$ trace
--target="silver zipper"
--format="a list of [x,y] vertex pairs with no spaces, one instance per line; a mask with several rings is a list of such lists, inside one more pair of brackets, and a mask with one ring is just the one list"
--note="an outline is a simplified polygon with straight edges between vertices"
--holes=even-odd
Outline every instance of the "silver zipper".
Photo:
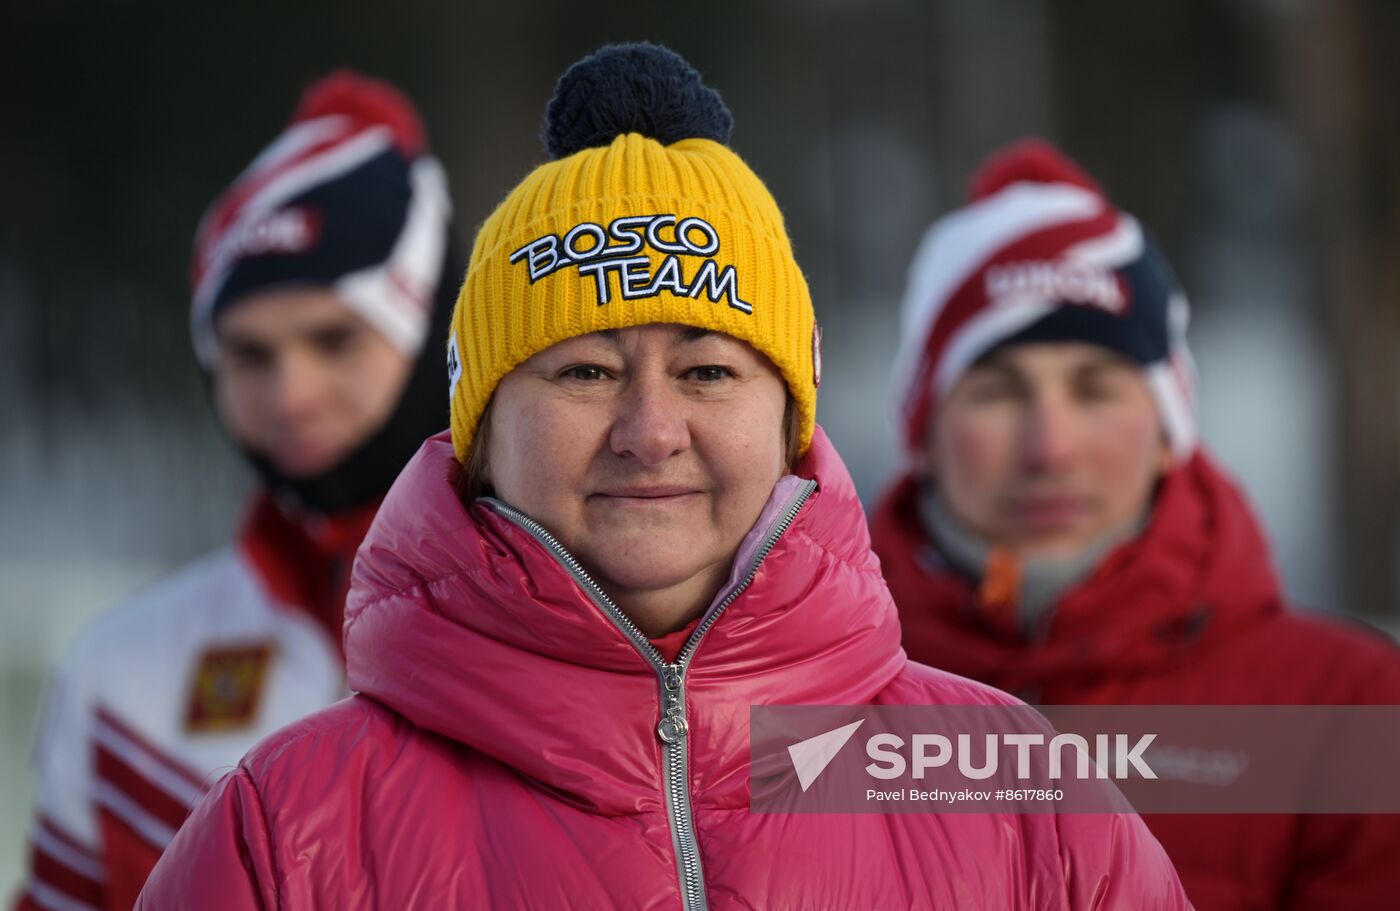
[[496,498],[483,498],[483,502],[543,543],[610,620],[628,638],[657,674],[660,693],[661,717],[656,726],[658,739],[663,743],[663,764],[668,813],[685,911],[707,911],[708,904],[689,790],[688,755],[688,721],[685,714],[685,673],[703,637],[727,607],[753,582],[759,567],[817,487],[817,482],[807,479],[794,495],[780,518],[760,545],[743,578],[711,609],[687,641],[676,661],[669,664],[637,625],[625,615],[560,542],[538,522]]

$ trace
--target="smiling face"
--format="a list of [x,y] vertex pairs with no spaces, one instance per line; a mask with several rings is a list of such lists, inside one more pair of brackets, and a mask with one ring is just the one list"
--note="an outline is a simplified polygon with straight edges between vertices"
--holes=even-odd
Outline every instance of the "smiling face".
[[221,417],[236,440],[249,449],[270,460],[283,475],[295,479],[311,478],[335,466],[385,423],[403,391],[413,362],[347,306],[328,288],[297,288],[258,293],[232,305],[219,317],[215,328],[218,352],[214,368],[215,402]]
[[498,497],[537,520],[555,535],[646,634],[656,637],[680,628],[704,610],[727,578],[737,547],[756,522],[776,482],[786,472],[784,429],[788,391],[773,363],[750,346],[727,335],[666,323],[585,334],[553,345],[516,367],[497,386],[488,416],[487,473]]
[[969,370],[942,401],[923,456],[950,510],[985,539],[1027,555],[1072,557],[1104,535],[1137,519],[1147,511],[1156,480],[1171,466],[1171,456],[1161,430],[1152,396],[1140,368],[1101,346],[1080,343],[1034,343],[1001,348]]

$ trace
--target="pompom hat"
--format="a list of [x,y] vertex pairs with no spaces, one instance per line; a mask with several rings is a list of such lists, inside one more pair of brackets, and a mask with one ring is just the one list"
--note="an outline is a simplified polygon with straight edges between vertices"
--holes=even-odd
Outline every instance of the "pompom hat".
[[477,235],[455,310],[448,347],[452,436],[457,457],[465,462],[483,412],[500,379],[524,360],[560,341],[596,331],[671,322],[712,330],[746,341],[769,358],[781,372],[798,408],[803,452],[813,436],[818,375],[815,320],[808,286],[794,259],[780,210],[761,181],[726,144],[732,120],[721,99],[680,56],[655,44],[608,46],[574,65],[561,77],[547,111],[542,139],[554,159],[531,172],[485,221]]
[[1025,140],[991,156],[971,179],[969,204],[936,222],[923,240],[912,265],[902,313],[902,346],[894,374],[899,426],[910,454],[923,448],[939,402],[978,360],[999,347],[1024,342],[1077,341],[1102,345],[1141,365],[1157,406],[1163,430],[1176,458],[1186,457],[1197,445],[1193,368],[1185,337],[1189,314],[1187,300],[1159,249],[1134,218],[1113,206],[1097,183],[1052,145],[1040,140]]

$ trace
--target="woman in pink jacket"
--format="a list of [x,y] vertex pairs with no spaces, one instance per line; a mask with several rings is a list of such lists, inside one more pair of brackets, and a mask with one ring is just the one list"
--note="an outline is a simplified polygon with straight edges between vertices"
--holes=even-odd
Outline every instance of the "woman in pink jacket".
[[452,379],[452,431],[429,440],[398,480],[357,557],[345,635],[352,698],[269,737],[215,788],[174,841],[143,893],[139,908],[821,908],[1172,909],[1189,907],[1161,850],[1134,815],[855,814],[793,815],[750,811],[749,706],[757,704],[912,705],[1013,703],[1004,693],[908,661],[850,477],[813,418],[821,368],[811,301],[772,196],[727,146],[730,113],[682,59],[652,44],[604,48],[560,79],[544,132],[553,160],[528,175],[481,228],[458,304],[447,355]]

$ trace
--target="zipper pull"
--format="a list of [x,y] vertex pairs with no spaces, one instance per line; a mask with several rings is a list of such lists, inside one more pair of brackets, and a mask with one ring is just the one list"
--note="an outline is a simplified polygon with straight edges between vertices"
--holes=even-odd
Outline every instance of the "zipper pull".
[[665,717],[658,723],[657,732],[660,739],[665,744],[672,745],[684,739],[688,732],[688,723],[681,711],[677,709]]
[[669,745],[674,744],[684,739],[688,732],[688,723],[684,715],[683,698],[681,692],[681,675],[675,668],[667,668],[663,676],[663,716],[657,726],[658,737],[664,743]]

